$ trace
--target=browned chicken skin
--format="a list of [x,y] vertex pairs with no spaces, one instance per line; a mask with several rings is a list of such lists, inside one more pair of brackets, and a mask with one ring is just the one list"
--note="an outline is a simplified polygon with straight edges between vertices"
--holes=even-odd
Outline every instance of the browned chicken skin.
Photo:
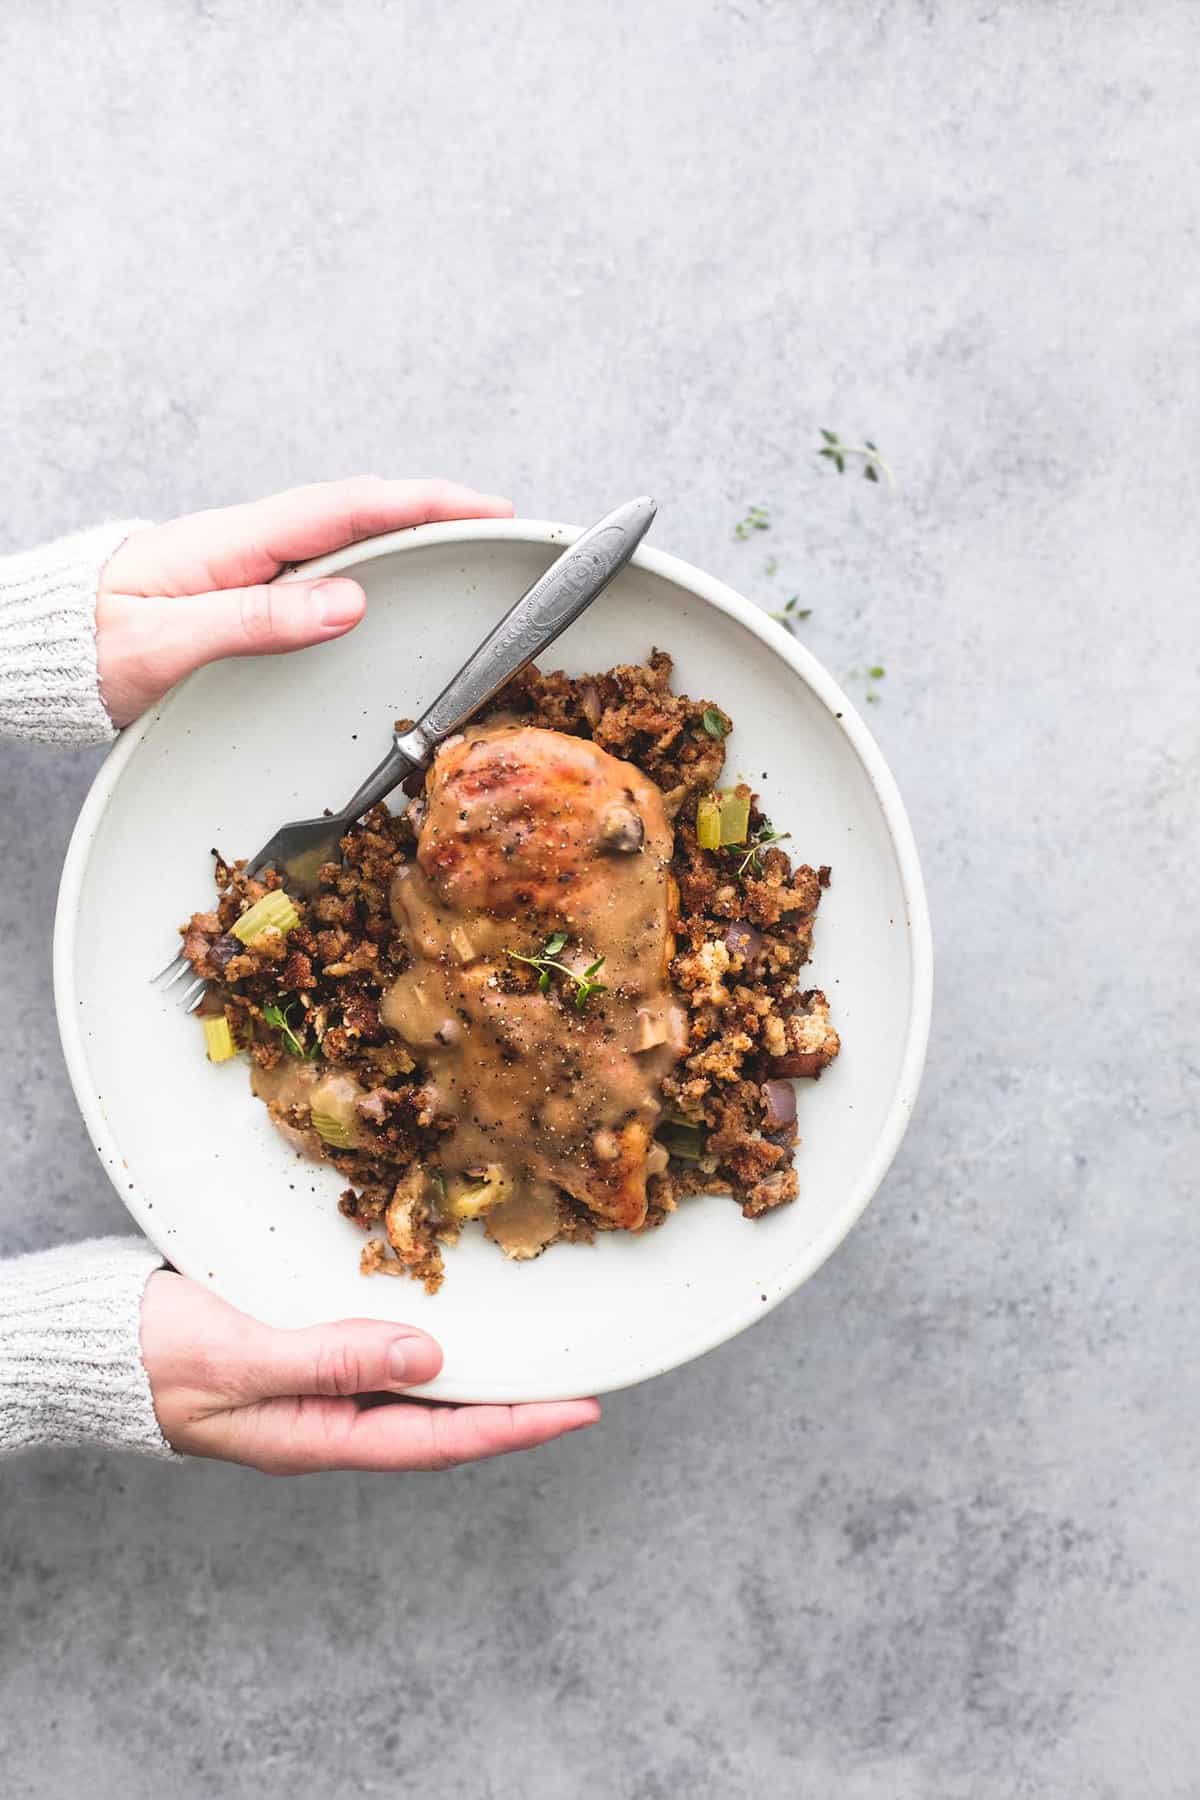
[[[635,1230],[646,1220],[646,1177],[666,1160],[653,1138],[661,1079],[683,1048],[683,1017],[671,994],[666,973],[671,950],[669,865],[674,844],[659,791],[642,773],[587,740],[532,727],[498,726],[476,732],[441,751],[429,778],[415,864],[400,869],[392,905],[414,953],[413,963],[384,999],[383,1018],[421,1056],[451,1126],[444,1141],[441,1162],[448,1173],[500,1167],[514,1183],[563,1189],[610,1225]],[[513,979],[522,966],[508,952],[533,955],[555,931],[567,933],[556,959],[577,974],[602,957],[605,988],[577,1010],[571,976],[554,970],[548,991]]]
[[[667,867],[673,848],[659,792],[640,772],[586,740],[536,728],[498,728],[458,742],[438,756],[428,789],[426,813],[417,858],[442,902],[461,911],[477,909],[508,918],[524,917],[531,910],[547,921],[576,917],[582,906],[611,907],[616,889],[647,885],[642,861]],[[622,868],[616,859],[638,855],[640,864]]]

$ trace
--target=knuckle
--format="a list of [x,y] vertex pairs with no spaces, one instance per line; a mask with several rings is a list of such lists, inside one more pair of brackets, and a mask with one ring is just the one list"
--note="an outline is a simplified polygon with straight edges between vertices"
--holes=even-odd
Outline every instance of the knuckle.
[[352,519],[357,523],[365,516],[369,517],[386,499],[388,483],[381,477],[372,473],[349,478],[342,485],[343,495],[346,507]]
[[454,1439],[454,1422],[456,1415],[453,1411],[445,1412],[435,1408],[430,1415],[430,1446],[428,1467],[434,1472],[444,1472],[466,1460],[465,1453]]
[[427,504],[435,506],[449,505],[455,501],[462,492],[459,484],[445,477],[433,477],[425,480],[421,484]]
[[242,637],[249,648],[256,649],[271,642],[275,635],[278,600],[274,590],[267,586],[254,586],[241,590],[239,606],[239,620]]
[[363,474],[343,478],[326,483],[324,490],[343,523],[347,538],[354,542],[379,530],[378,519],[388,497],[389,484],[378,474]]
[[330,1397],[350,1397],[359,1391],[360,1364],[357,1354],[345,1341],[322,1345],[316,1354],[315,1384],[320,1395]]

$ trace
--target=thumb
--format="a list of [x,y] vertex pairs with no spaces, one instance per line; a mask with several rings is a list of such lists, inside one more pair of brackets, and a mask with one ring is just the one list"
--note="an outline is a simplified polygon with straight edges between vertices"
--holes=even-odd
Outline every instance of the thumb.
[[291,1331],[262,1327],[247,1348],[238,1383],[248,1398],[265,1399],[299,1395],[345,1397],[372,1392],[396,1392],[432,1380],[442,1366],[442,1353],[435,1340],[414,1328],[358,1318]]
[[193,669],[223,657],[290,651],[341,636],[360,621],[367,605],[359,583],[344,577],[319,580],[292,580],[172,598],[101,593],[97,601],[97,655],[102,694],[115,725],[126,725]]

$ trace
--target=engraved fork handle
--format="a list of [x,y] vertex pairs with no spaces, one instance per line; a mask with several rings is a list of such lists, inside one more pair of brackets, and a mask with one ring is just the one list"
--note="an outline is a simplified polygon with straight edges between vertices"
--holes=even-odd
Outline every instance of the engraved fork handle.
[[493,696],[572,624],[627,564],[655,517],[655,501],[642,497],[625,503],[607,514],[558,557],[500,621],[459,670],[414,727],[394,738],[393,749],[347,804],[341,816],[356,819],[383,798],[408,775],[426,766],[440,743],[462,727]]

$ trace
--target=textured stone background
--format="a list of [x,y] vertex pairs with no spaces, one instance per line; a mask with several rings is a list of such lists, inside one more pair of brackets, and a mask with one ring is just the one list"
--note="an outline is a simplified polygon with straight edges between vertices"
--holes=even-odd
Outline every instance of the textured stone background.
[[[925,859],[939,946],[939,1001],[923,1105],[891,1177],[862,1226],[806,1290],[733,1346],[609,1405],[601,1428],[535,1455],[439,1477],[267,1481],[230,1468],[44,1455],[0,1472],[0,1748],[6,1797],[414,1796],[924,1800],[1194,1796],[1200,1791],[1196,1119],[1197,458],[1200,17],[1166,0],[891,1],[447,1],[8,1],[0,18],[2,377],[6,545],[124,511],[156,516],[356,469],[465,476],[539,514],[582,520],[636,487],[660,498],[658,539],[759,597],[802,590],[812,648],[836,671],[886,663],[874,724],[905,790]],[[77,1123],[49,1010],[48,937],[60,857],[96,757],[39,755],[2,749],[5,1248],[120,1227],[123,1218]],[[812,455],[823,424],[879,440],[899,471],[897,495],[834,475]],[[736,544],[730,528],[749,500],[771,506],[772,536]]]

